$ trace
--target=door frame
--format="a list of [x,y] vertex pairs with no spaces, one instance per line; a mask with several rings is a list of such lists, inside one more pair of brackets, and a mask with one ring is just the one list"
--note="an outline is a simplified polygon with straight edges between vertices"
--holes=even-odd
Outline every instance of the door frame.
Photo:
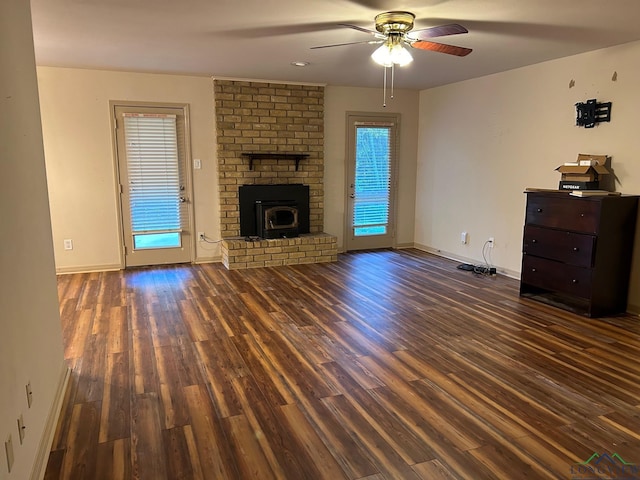
[[193,173],[191,167],[192,163],[191,144],[190,115],[189,104],[183,103],[109,100],[109,107],[110,123],[111,127],[112,153],[114,173],[114,184],[116,203],[116,213],[119,230],[118,234],[119,248],[120,269],[126,269],[126,257],[124,236],[125,232],[122,210],[122,187],[120,181],[120,173],[118,153],[117,122],[116,108],[120,107],[148,109],[153,108],[168,108],[181,109],[184,117],[185,128],[184,151],[185,164],[184,168],[185,192],[188,196],[188,201],[186,219],[187,227],[191,234],[188,239],[190,252],[190,263],[195,263],[197,244],[194,231],[195,219],[193,196]]
[[394,143],[395,147],[394,157],[391,167],[391,190],[389,210],[389,223],[391,243],[389,246],[379,247],[374,246],[370,248],[397,248],[397,213],[398,181],[400,157],[400,126],[401,117],[400,113],[384,112],[369,112],[347,111],[346,115],[345,166],[344,203],[345,207],[344,224],[344,251],[355,251],[359,249],[349,248],[350,243],[353,248],[353,242],[351,229],[352,205],[350,195],[351,167],[355,168],[355,158],[351,159],[352,151],[356,147],[351,143],[353,125],[356,121],[393,122],[395,131]]

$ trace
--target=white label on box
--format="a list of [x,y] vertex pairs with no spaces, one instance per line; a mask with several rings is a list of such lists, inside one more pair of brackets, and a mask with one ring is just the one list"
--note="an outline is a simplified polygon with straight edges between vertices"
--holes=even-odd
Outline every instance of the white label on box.
[[582,166],[594,166],[598,164],[599,163],[595,160],[592,159],[588,160],[580,160],[579,165]]

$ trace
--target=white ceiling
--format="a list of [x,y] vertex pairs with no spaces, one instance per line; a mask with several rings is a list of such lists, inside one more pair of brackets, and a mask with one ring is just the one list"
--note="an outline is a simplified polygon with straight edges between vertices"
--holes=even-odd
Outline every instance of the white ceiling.
[[[309,0],[31,0],[37,65],[203,75],[218,77],[317,83],[347,86],[381,87],[383,68],[373,63],[369,55],[377,46],[365,44],[310,50],[312,46],[370,40],[368,34],[337,25],[345,22],[374,30],[374,15],[388,10],[408,10],[416,15],[415,30],[455,22],[467,27],[469,33],[434,40],[470,48],[474,50],[468,57],[457,57],[434,52],[411,49],[415,62],[396,71],[395,84],[397,88],[423,89],[640,39],[640,1],[635,0]],[[290,65],[294,61],[311,62],[303,68]]]

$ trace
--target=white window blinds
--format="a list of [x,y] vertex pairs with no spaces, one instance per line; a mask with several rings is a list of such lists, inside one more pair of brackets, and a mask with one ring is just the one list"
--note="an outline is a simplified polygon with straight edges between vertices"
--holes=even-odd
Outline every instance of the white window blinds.
[[132,234],[170,232],[176,232],[181,230],[181,187],[175,115],[153,114],[140,114],[124,113],[124,125],[130,200]]
[[382,235],[387,233],[389,220],[392,158],[395,146],[393,138],[393,124],[383,123],[360,123],[356,124],[356,164],[354,210],[354,235]]

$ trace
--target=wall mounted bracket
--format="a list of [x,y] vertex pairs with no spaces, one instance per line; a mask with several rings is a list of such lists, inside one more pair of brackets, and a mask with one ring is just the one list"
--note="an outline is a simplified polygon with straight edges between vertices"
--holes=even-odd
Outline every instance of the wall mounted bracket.
[[576,125],[588,128],[592,128],[597,124],[601,122],[609,122],[611,117],[611,108],[612,104],[611,102],[597,103],[595,99],[591,99],[584,102],[575,103],[576,109]]

